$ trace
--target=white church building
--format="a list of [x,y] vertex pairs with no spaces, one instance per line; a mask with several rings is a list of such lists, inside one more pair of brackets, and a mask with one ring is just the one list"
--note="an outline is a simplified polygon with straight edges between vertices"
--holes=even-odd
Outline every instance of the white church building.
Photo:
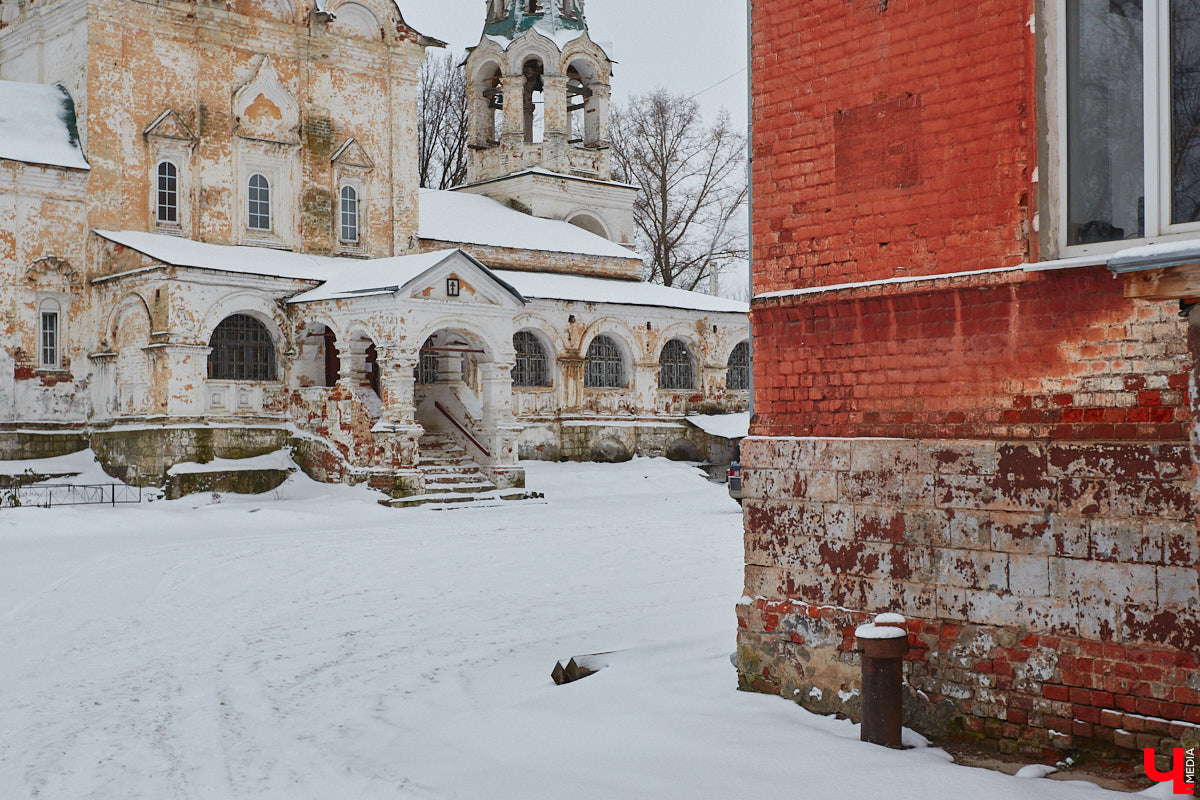
[[0,0],[0,459],[48,456],[91,447],[109,473],[132,483],[164,485],[176,464],[252,458],[290,446],[302,469],[321,480],[371,483],[407,505],[450,495],[523,488],[522,458],[611,460],[638,453],[702,458],[708,443],[685,415],[745,410],[750,380],[748,307],[743,303],[641,282],[642,262],[632,249],[634,188],[613,180],[607,133],[612,62],[588,34],[582,0],[488,0],[484,34],[465,62],[470,108],[470,180],[453,191],[420,190],[417,177],[418,70],[427,48],[441,43],[408,27],[393,0],[159,0]]

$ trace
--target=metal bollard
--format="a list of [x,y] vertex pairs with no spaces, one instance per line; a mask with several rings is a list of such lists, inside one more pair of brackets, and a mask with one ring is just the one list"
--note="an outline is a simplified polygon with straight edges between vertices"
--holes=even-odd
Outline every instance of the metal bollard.
[[861,655],[862,671],[862,716],[860,734],[861,741],[873,743],[896,749],[902,749],[902,660],[909,648],[904,618],[897,614],[883,614],[876,617],[875,622],[859,626],[855,632],[857,649]]

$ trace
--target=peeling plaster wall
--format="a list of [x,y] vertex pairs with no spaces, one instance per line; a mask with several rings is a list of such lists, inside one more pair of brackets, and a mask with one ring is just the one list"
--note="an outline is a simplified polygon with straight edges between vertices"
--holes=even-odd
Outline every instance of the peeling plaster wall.
[[[123,3],[91,2],[88,20],[89,61],[87,110],[80,123],[93,135],[90,224],[97,228],[155,230],[151,186],[157,158],[169,153],[181,164],[183,235],[220,244],[255,242],[257,234],[245,228],[245,184],[252,172],[268,170],[277,220],[269,242],[320,254],[344,251],[335,236],[335,200],[341,179],[354,179],[362,186],[363,242],[347,251],[377,257],[406,252],[416,227],[417,176],[411,142],[415,142],[417,70],[425,51],[408,29],[392,24],[382,42],[333,31],[301,10],[296,19],[274,19],[262,6],[247,4],[242,11],[175,1],[139,7],[137,15],[127,14]],[[267,57],[279,83],[258,99],[265,117],[236,118],[231,96],[258,75]],[[368,160],[362,163],[330,162],[340,147],[354,137]],[[173,110],[186,127],[142,134],[166,110]],[[381,4],[381,17],[396,20],[395,9]],[[292,124],[286,105],[297,104],[298,116]]]

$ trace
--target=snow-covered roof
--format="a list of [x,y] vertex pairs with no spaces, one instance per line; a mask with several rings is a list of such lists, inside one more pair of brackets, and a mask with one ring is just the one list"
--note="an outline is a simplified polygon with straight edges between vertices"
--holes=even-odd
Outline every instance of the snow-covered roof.
[[467,261],[521,301],[525,299],[513,286],[500,278],[491,270],[464,251],[457,248],[413,255],[376,259],[367,261],[342,259],[353,264],[342,264],[328,274],[325,282],[319,287],[292,298],[290,302],[298,303],[395,293],[416,282],[424,275],[457,255]]
[[421,239],[529,250],[559,252],[627,259],[638,259],[636,253],[605,238],[563,221],[539,218],[512,209],[497,201],[485,196],[462,192],[435,190],[420,190],[420,217],[418,235]]
[[260,247],[215,245],[168,235],[138,232],[94,230],[102,238],[134,250],[160,262],[174,266],[317,282],[322,284],[292,299],[293,303],[393,293],[458,253],[519,299],[531,298],[651,306],[717,312],[748,313],[747,303],[654,284],[568,275],[489,269],[463,250],[456,249],[370,260],[312,255]]
[[68,92],[62,86],[0,80],[0,159],[77,169],[90,169],[79,143],[74,104]]
[[96,234],[108,240],[134,250],[166,264],[235,273],[318,281],[325,280],[329,273],[341,264],[364,264],[361,260],[317,256],[261,247],[216,245],[168,235],[128,231],[94,230]]
[[648,306],[716,312],[748,313],[749,307],[747,303],[656,284],[550,273],[522,272],[506,270],[493,270],[496,275],[513,286],[526,298]]

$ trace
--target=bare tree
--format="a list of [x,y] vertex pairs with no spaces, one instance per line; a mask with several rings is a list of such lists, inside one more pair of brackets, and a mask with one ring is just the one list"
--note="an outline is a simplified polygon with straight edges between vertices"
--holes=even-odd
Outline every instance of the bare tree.
[[461,56],[452,52],[430,54],[420,69],[419,78],[418,165],[421,188],[448,189],[465,181],[467,172],[468,138],[468,117],[467,92],[464,73],[460,66]]
[[645,95],[632,97],[626,106],[613,112],[611,132],[616,177],[641,188],[635,207],[638,245],[646,257],[647,279],[668,285],[692,290],[706,282],[716,285],[715,275],[746,258],[748,245],[743,218],[747,189],[745,166],[746,137],[732,127],[724,111],[712,126],[705,124],[696,101],[683,95],[674,95],[661,88]]

